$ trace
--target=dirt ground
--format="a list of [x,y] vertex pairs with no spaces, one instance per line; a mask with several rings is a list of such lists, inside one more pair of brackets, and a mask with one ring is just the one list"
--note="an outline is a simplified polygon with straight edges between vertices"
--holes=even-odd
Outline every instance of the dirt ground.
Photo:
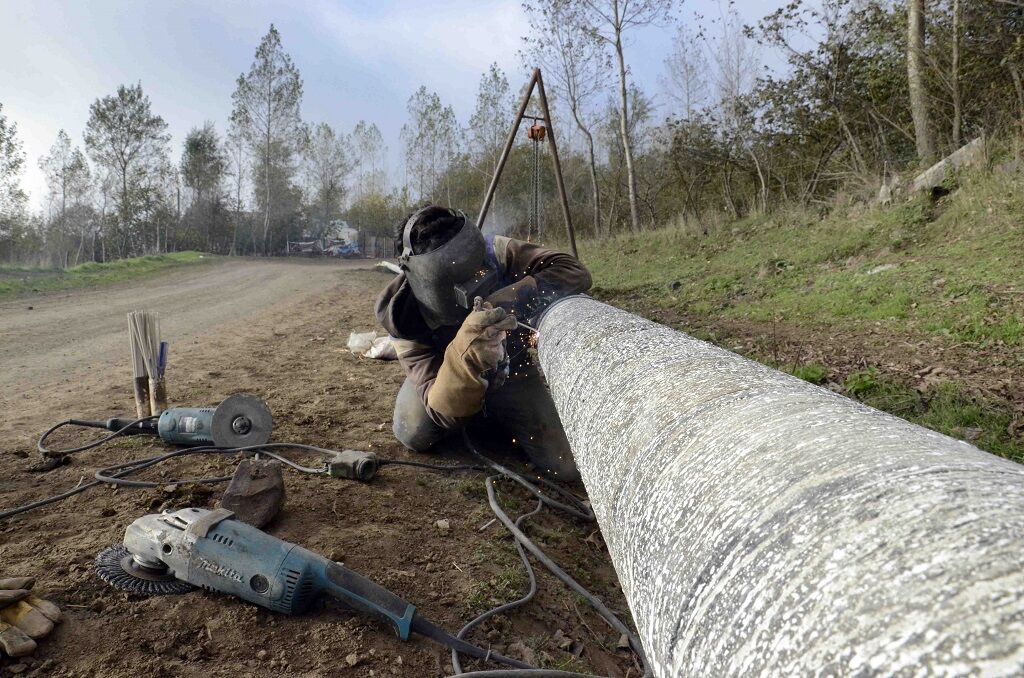
[[[0,303],[0,508],[5,509],[73,487],[100,467],[162,451],[160,442],[138,437],[77,455],[72,463],[45,474],[27,470],[38,460],[34,441],[47,426],[67,417],[101,418],[133,411],[124,312],[141,307],[161,310],[164,336],[170,341],[168,388],[171,405],[213,405],[232,393],[247,392],[266,398],[275,416],[275,440],[373,451],[384,457],[433,461],[400,448],[389,431],[393,398],[403,378],[400,366],[356,357],[344,348],[350,330],[373,330],[372,300],[390,275],[339,264],[280,262],[239,262],[186,269],[132,285]],[[145,598],[118,592],[94,576],[92,559],[106,546],[121,542],[126,524],[146,513],[187,506],[214,507],[224,486],[172,486],[173,478],[230,473],[233,459],[185,456],[139,476],[169,483],[158,489],[96,489],[0,523],[0,576],[36,576],[38,591],[61,606],[67,618],[27,661],[0,660],[0,674],[67,676],[440,676],[452,673],[447,651],[421,638],[401,643],[386,626],[326,601],[301,617],[284,617],[227,596],[204,593]],[[391,466],[367,484],[285,471],[287,504],[268,531],[341,562],[413,602],[424,615],[454,632],[477,613],[521,595],[527,585],[512,543],[487,507],[482,473],[442,474]],[[528,606],[484,625],[470,639],[498,651],[546,666],[613,676],[638,675],[631,655],[617,647],[619,636],[546,571],[538,570],[540,593]],[[528,530],[562,565],[628,620],[628,613],[597,526],[545,511]],[[533,508],[524,495],[505,482],[499,486],[506,509],[515,514]],[[292,458],[315,466],[314,455],[291,454]],[[71,435],[54,438],[53,445],[72,444]]]
[[759,359],[779,369],[813,363],[827,366],[832,378],[840,378],[852,372],[874,366],[888,375],[898,377],[919,388],[946,381],[962,382],[975,393],[1012,403],[1024,421],[1024,353],[1012,346],[981,346],[967,342],[953,345],[939,336],[897,335],[880,323],[866,324],[856,331],[788,324],[784,319],[776,323],[732,320],[678,312],[672,309],[652,308],[647,296],[623,294],[617,295],[607,294],[598,297],[602,300],[679,330],[708,340],[732,351]]

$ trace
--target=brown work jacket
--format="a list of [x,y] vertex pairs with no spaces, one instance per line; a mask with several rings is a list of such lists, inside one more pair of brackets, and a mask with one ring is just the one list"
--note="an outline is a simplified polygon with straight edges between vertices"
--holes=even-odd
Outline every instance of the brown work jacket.
[[[443,362],[445,349],[458,331],[459,326],[443,326],[433,330],[428,326],[419,310],[419,306],[403,271],[379,295],[376,304],[377,319],[393,338],[399,362],[414,385],[431,419],[441,427],[452,428],[459,422],[434,411],[427,403],[427,397]],[[503,285],[509,285],[527,276],[533,276],[545,300],[588,291],[592,283],[590,273],[575,257],[543,246],[502,236],[487,236],[488,259],[496,266]],[[525,369],[529,359],[528,350],[510,351],[512,373]],[[528,345],[528,336],[510,337],[509,345]]]

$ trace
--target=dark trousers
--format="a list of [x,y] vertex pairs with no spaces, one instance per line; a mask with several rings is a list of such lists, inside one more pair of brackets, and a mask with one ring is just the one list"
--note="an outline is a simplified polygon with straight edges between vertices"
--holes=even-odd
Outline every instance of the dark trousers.
[[[539,469],[553,478],[568,481],[578,480],[579,476],[570,447],[549,390],[536,370],[532,370],[521,376],[510,376],[504,385],[487,393],[482,416],[503,428]],[[417,452],[425,452],[454,431],[440,426],[431,420],[413,384],[406,378],[397,396],[394,413],[393,430],[396,437],[406,448]]]

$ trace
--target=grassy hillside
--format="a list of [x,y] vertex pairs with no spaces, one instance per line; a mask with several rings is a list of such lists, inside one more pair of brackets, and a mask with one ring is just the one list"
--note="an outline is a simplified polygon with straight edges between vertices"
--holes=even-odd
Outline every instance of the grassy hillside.
[[122,282],[146,276],[172,268],[215,261],[219,257],[192,251],[125,259],[104,263],[89,262],[66,270],[12,267],[0,267],[0,300],[36,293],[97,286]]
[[935,202],[924,196],[886,208],[852,208],[823,216],[801,213],[752,218],[701,237],[679,230],[661,230],[600,242],[584,242],[580,254],[595,275],[595,295],[730,348],[938,430],[969,439],[991,451],[1024,461],[1024,395],[1021,386],[1024,368],[1024,180],[1011,174],[967,177],[957,191]]

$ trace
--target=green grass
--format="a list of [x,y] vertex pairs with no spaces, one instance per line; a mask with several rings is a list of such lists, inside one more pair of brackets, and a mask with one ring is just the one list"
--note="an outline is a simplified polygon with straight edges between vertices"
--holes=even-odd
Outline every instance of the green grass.
[[746,219],[707,239],[679,229],[664,229],[581,244],[581,256],[596,277],[595,294],[614,300],[627,300],[640,310],[663,309],[728,319],[835,327],[877,323],[901,332],[922,332],[980,345],[1024,346],[1024,230],[1019,226],[1024,214],[1024,189],[1019,178],[1007,176],[970,177],[959,191],[934,205],[926,196],[892,208],[860,208],[822,218],[815,214],[793,213]]
[[[980,174],[962,177],[960,189],[936,202],[923,196],[893,207],[856,207],[824,216],[802,212],[748,218],[706,238],[681,229],[664,229],[581,243],[580,255],[595,276],[594,295],[639,313],[652,316],[735,321],[738,335],[749,325],[751,333],[763,333],[769,322],[789,329],[864,332],[867,327],[898,340],[937,337],[942,344],[1013,350],[1024,348],[1024,191],[1020,176]],[[1017,431],[1012,403],[976,395],[966,384],[948,383],[920,392],[896,377],[871,369],[845,375],[829,365],[799,364],[788,368],[795,375],[817,385],[827,382],[850,397],[947,434],[966,439],[991,452],[1024,462],[1024,441]],[[774,363],[764,355],[750,355],[764,362]]]
[[193,251],[151,255],[100,263],[89,262],[65,270],[12,267],[0,267],[0,299],[17,297],[33,294],[114,284],[140,278],[173,268],[216,261],[220,257]]
[[894,414],[947,435],[968,440],[985,450],[1024,463],[1024,440],[1010,432],[1015,413],[1011,404],[971,394],[963,385],[952,382],[941,383],[922,392],[895,379],[883,377],[875,368],[849,374],[844,384],[846,394],[868,405]]

